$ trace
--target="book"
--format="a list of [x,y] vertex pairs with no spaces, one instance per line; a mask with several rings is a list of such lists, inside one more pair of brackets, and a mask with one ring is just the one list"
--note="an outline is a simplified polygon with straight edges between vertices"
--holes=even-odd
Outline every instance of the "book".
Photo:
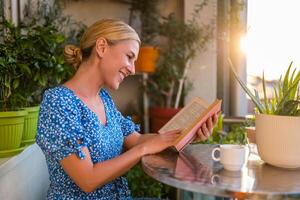
[[211,117],[215,114],[220,113],[221,109],[222,100],[217,99],[211,104],[209,104],[202,99],[198,97],[196,97],[183,108],[157,132],[160,134],[162,134],[169,131],[179,129],[181,130],[180,135],[173,145],[176,150],[179,151],[183,150],[185,146],[189,144],[196,136],[196,131]]

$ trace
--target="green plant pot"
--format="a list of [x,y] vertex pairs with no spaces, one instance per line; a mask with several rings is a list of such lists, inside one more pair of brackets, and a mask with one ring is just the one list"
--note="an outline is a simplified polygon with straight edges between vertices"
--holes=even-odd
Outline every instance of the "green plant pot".
[[20,145],[22,146],[16,149],[4,150],[0,150],[0,158],[11,157],[20,153],[28,146],[24,146]]
[[24,128],[22,140],[23,143],[27,143],[27,141],[33,143],[34,143],[37,132],[37,125],[39,109],[39,106],[34,106],[36,107],[28,107],[24,108],[28,113],[28,114],[25,118],[24,124]]
[[5,150],[16,149],[20,147],[23,132],[24,124],[24,119],[28,112],[24,110],[20,111],[18,111],[0,112],[0,150]]

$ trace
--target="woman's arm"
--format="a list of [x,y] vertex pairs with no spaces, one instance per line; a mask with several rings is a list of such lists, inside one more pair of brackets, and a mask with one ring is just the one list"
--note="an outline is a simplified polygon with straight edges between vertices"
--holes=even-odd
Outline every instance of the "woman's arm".
[[153,137],[157,135],[158,134],[154,133],[141,134],[137,132],[135,132],[131,134],[124,139],[124,145],[126,150],[130,149],[135,146],[135,145],[140,144]]
[[140,160],[142,156],[159,152],[163,150],[172,145],[177,136],[176,132],[173,131],[166,134],[158,135],[157,133],[156,136],[146,140],[145,142],[136,145],[116,158],[95,164],[92,162],[89,151],[87,147],[81,147],[86,157],[83,159],[78,158],[74,153],[70,155],[61,160],[61,165],[64,170],[79,187],[85,192],[91,192],[103,185],[111,181],[120,176],[126,172],[132,167]]

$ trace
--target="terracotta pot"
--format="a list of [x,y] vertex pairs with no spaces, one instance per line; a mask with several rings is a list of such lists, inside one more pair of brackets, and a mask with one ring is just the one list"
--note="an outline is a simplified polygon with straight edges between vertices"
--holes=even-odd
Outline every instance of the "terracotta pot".
[[156,67],[156,62],[159,56],[159,52],[158,49],[150,46],[145,46],[140,48],[139,55],[137,60],[135,64],[135,70],[138,72],[142,72],[151,73],[155,71]]
[[255,127],[246,127],[245,130],[246,128],[247,137],[250,143],[252,143],[256,144],[255,133]]
[[178,109],[172,108],[155,107],[151,107],[150,110],[149,115],[150,113],[150,131],[154,133],[155,133],[165,124],[178,112],[179,112],[181,108],[176,108]]
[[300,139],[300,117],[283,116],[273,115],[258,114],[256,117],[256,141],[259,154],[262,160],[270,164],[278,167],[289,168],[300,168],[300,147],[299,143]]

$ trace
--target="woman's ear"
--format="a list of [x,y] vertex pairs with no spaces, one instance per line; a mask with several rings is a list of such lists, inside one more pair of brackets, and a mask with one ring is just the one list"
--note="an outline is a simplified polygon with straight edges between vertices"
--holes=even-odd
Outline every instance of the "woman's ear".
[[102,37],[101,37],[97,39],[96,42],[95,48],[97,55],[101,58],[103,57],[105,52],[108,47],[108,44],[106,39]]

